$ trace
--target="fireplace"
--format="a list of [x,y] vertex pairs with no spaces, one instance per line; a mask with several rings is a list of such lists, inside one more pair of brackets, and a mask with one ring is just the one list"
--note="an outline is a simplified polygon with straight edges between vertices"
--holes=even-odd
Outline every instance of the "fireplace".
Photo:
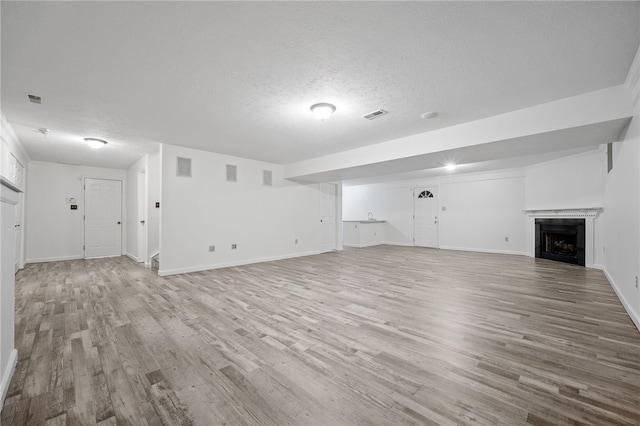
[[535,257],[542,258],[585,266],[585,219],[541,219],[537,218],[535,221]]

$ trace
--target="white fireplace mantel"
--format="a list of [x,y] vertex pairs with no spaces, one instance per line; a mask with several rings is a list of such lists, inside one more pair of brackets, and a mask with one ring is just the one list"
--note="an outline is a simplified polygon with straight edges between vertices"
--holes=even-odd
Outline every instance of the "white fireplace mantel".
[[602,207],[590,207],[586,208],[571,208],[549,209],[529,209],[523,210],[527,215],[528,217],[537,218],[578,218],[597,217],[603,209]]
[[527,218],[527,255],[535,257],[535,219],[538,218],[585,218],[585,267],[600,267],[594,264],[595,262],[594,256],[595,252],[595,235],[594,230],[595,224],[595,220],[604,209],[601,207],[587,207],[583,208],[567,208],[545,209],[527,209],[523,210]]

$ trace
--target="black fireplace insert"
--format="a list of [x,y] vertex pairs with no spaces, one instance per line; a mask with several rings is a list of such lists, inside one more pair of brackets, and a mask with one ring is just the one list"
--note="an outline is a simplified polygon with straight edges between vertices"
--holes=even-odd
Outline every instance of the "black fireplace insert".
[[535,257],[542,258],[585,266],[585,219],[535,219]]

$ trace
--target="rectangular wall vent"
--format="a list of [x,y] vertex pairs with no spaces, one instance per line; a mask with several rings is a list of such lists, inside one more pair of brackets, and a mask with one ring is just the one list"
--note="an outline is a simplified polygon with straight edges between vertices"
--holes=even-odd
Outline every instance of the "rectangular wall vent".
[[33,103],[41,104],[42,99],[41,97],[36,95],[28,94],[29,101]]
[[177,167],[176,176],[179,177],[190,177],[192,176],[191,165],[191,159],[189,158],[177,157]]
[[388,114],[388,112],[384,110],[380,109],[375,111],[374,111],[363,116],[363,118],[367,119],[368,120],[372,120],[374,119],[382,116]]
[[263,170],[263,185],[266,186],[272,186],[272,171],[268,170]]
[[231,165],[227,164],[226,167],[226,181],[229,182],[237,182],[237,166],[235,165]]

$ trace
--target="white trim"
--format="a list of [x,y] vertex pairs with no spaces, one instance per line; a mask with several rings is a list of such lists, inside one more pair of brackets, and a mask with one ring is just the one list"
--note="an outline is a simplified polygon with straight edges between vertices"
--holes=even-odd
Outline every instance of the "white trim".
[[441,246],[440,249],[447,250],[474,252],[484,253],[501,254],[512,255],[525,256],[528,254],[523,251],[505,250],[491,249],[473,248],[459,247],[445,246]]
[[138,263],[142,263],[142,261],[138,260],[138,258],[129,252],[127,252],[126,255],[128,257],[134,261],[134,262]]
[[602,268],[603,271],[606,277],[617,296],[618,297],[630,318],[635,325],[640,332],[640,313],[636,313],[631,306],[631,305],[620,290],[611,276],[605,268]]
[[380,243],[362,244],[353,244],[343,243],[343,246],[347,247],[360,248],[370,247],[373,246],[384,245],[387,243]]
[[403,246],[404,247],[414,247],[414,245],[410,242],[388,242],[386,241],[381,245]]
[[603,210],[602,207],[590,207],[586,208],[568,208],[546,209],[529,209],[523,210],[527,215],[528,217],[539,218],[573,217],[574,218],[597,217],[599,213]]
[[25,264],[35,263],[52,262],[58,261],[73,260],[83,259],[83,255],[74,255],[72,256],[67,256],[49,257],[43,258],[27,259],[25,260]]
[[260,263],[301,257],[316,255],[323,253],[330,253],[334,251],[323,252],[315,250],[317,251],[312,251],[294,254],[283,255],[244,260],[225,262],[215,264],[173,269],[165,270],[159,270],[157,275],[164,276],[203,271],[223,268],[230,267],[247,265],[256,263]]
[[2,381],[0,384],[1,395],[0,402],[0,412],[5,404],[4,403],[10,384],[13,375],[17,364],[18,354],[16,349],[14,348],[11,353],[8,364],[2,376]]

